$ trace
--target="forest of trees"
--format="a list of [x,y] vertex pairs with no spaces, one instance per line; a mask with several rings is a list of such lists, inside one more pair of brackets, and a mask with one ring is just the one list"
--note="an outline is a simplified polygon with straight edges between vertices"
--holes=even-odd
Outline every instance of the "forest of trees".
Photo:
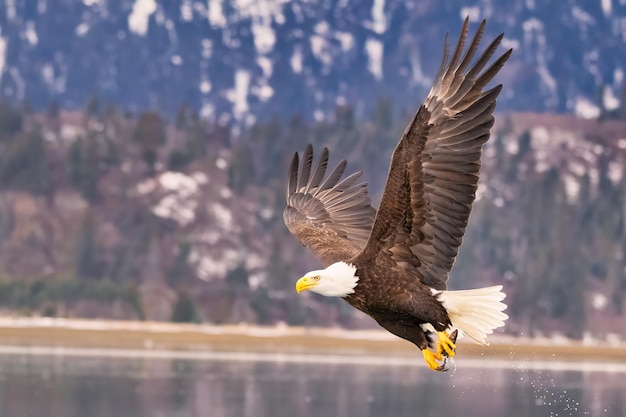
[[[385,183],[389,156],[410,114],[397,115],[390,100],[381,97],[368,121],[356,120],[350,107],[338,106],[332,120],[312,124],[297,117],[259,122],[235,137],[227,124],[202,121],[194,110],[182,104],[172,121],[151,110],[131,115],[93,97],[82,111],[67,112],[53,102],[44,113],[36,113],[26,105],[0,102],[0,308],[10,314],[145,319],[221,323],[246,321],[268,324],[368,326],[372,324],[340,300],[295,295],[293,284],[302,273],[318,266],[313,257],[292,238],[282,222],[286,170],[292,154],[311,142],[318,150],[327,145],[333,162],[346,157],[349,171],[363,169],[375,205]],[[619,142],[608,136],[580,137],[547,163],[534,143],[531,129],[513,129],[502,114],[503,121],[487,146],[481,188],[450,284],[455,289],[503,282],[509,297],[509,333],[533,335],[555,332],[578,338],[586,331],[602,334],[624,327],[626,291],[626,228],[625,158]],[[191,185],[184,201],[182,186],[166,187],[166,178],[182,178]],[[585,159],[572,171],[572,160],[589,147],[594,157]]]

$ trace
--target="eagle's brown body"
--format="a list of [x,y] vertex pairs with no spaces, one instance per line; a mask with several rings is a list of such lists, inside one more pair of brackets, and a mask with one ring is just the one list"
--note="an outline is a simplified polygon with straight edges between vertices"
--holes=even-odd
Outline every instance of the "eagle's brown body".
[[349,304],[369,315],[381,326],[395,335],[413,343],[421,349],[429,348],[429,342],[433,343],[433,338],[428,336],[428,331],[422,328],[423,324],[430,323],[436,331],[445,331],[451,324],[447,311],[426,286],[416,284],[415,280],[410,279],[403,275],[393,276],[386,275],[387,281],[367,279],[373,272],[376,277],[376,271],[360,272],[357,266],[357,276],[362,277],[353,294],[343,297]]
[[503,66],[510,54],[510,49],[487,67],[503,35],[498,36],[477,59],[473,60],[484,29],[484,21],[464,52],[469,23],[466,19],[458,44],[449,62],[446,42],[443,60],[429,95],[407,127],[392,156],[387,180],[378,213],[372,208],[365,184],[354,185],[361,173],[354,173],[341,181],[346,165],[345,160],[325,179],[329,151],[324,150],[314,170],[312,146],[306,148],[301,165],[297,152],[291,164],[284,220],[290,231],[317,256],[325,267],[340,261],[356,266],[356,275],[359,279],[353,293],[343,297],[348,303],[372,317],[384,328],[424,349],[428,347],[428,332],[423,325],[428,323],[439,333],[451,326],[450,315],[439,296],[444,290],[468,221],[478,182],[482,146],[488,139],[500,85],[486,91],[482,90]]

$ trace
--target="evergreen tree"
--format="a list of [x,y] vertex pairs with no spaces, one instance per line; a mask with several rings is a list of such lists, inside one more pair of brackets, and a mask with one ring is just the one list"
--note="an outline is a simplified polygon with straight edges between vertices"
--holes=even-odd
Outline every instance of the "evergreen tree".
[[186,103],[182,103],[179,107],[176,114],[175,121],[175,125],[176,129],[183,131],[189,127],[189,108]]
[[47,190],[49,179],[49,173],[46,146],[43,136],[40,130],[34,130],[29,132],[20,134],[11,142],[9,147],[5,153],[0,158],[1,163],[0,170],[0,180],[5,186],[24,190],[39,194],[43,194]]
[[19,108],[14,106],[9,102],[0,100],[0,142],[5,142],[12,139],[13,136],[19,132],[22,131],[24,118],[23,117],[23,113]]
[[197,309],[191,296],[185,291],[179,291],[176,303],[173,310],[171,321],[181,323],[197,323],[201,322],[200,315]]
[[385,97],[379,97],[376,102],[374,109],[372,118],[377,131],[380,132],[391,132],[393,125],[393,106],[392,102],[389,98]]
[[79,279],[95,278],[99,278],[102,273],[98,259],[96,243],[96,224],[94,220],[94,214],[89,208],[85,214],[81,229],[81,235],[78,246],[76,258],[77,274]]
[[86,201],[92,204],[98,204],[101,200],[101,196],[99,183],[100,179],[101,159],[99,153],[99,146],[96,135],[90,132],[88,138],[80,138],[74,141],[68,149],[67,164],[68,175],[72,183],[78,190]]
[[86,105],[85,112],[86,116],[89,118],[99,119],[101,115],[101,106],[99,97],[96,95],[92,95],[89,99]]
[[158,157],[158,151],[161,145],[165,144],[166,140],[166,130],[164,122],[160,115],[154,112],[143,112],[139,117],[135,128],[134,137],[135,142],[140,146],[144,161],[148,167],[148,171],[151,176],[155,174],[155,167]]

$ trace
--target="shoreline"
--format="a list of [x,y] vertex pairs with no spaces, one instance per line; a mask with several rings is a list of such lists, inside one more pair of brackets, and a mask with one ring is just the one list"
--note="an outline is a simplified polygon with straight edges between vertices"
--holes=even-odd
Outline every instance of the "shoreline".
[[[281,326],[265,327],[253,325],[232,325],[224,326],[149,322],[38,318],[0,318],[0,354],[30,353],[39,355],[44,350],[50,353],[94,355],[122,355],[155,357],[165,355],[200,359],[204,357],[241,358],[251,355],[279,358],[291,355],[300,361],[332,355],[348,361],[355,357],[369,358],[370,362],[398,362],[404,364],[414,361],[421,363],[421,355],[415,346],[382,330],[348,330],[336,328],[310,328]],[[588,363],[592,366],[602,363],[626,364],[626,343],[610,345],[606,343],[589,344],[566,339],[540,339],[514,338],[502,335],[490,336],[490,346],[479,346],[466,339],[458,341],[457,358],[477,360],[485,365],[492,360],[510,362]]]

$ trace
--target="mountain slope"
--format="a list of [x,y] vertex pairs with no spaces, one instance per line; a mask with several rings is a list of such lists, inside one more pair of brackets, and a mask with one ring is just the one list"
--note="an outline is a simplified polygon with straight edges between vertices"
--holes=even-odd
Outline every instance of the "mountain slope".
[[515,53],[497,81],[507,84],[499,102],[499,110],[530,111],[568,111],[592,117],[599,110],[593,106],[600,94],[609,110],[618,106],[626,65],[624,50],[626,5],[612,0],[553,2],[489,0],[468,2],[462,9],[451,1],[383,0],[363,1],[333,0],[320,2],[273,0],[225,0],[165,2],[146,0],[59,2],[40,1],[26,2],[9,1],[0,3],[0,95],[28,101],[41,108],[54,98],[64,107],[77,108],[93,93],[134,110],[150,107],[171,113],[183,100],[202,111],[203,116],[232,118],[247,122],[277,114],[300,114],[322,118],[338,103],[350,102],[359,116],[367,116],[376,96],[389,95],[400,105],[412,108],[425,96],[439,61],[444,34],[448,31],[456,38],[463,17],[468,14],[474,22],[488,18],[486,38],[505,31],[503,46],[515,48]]

